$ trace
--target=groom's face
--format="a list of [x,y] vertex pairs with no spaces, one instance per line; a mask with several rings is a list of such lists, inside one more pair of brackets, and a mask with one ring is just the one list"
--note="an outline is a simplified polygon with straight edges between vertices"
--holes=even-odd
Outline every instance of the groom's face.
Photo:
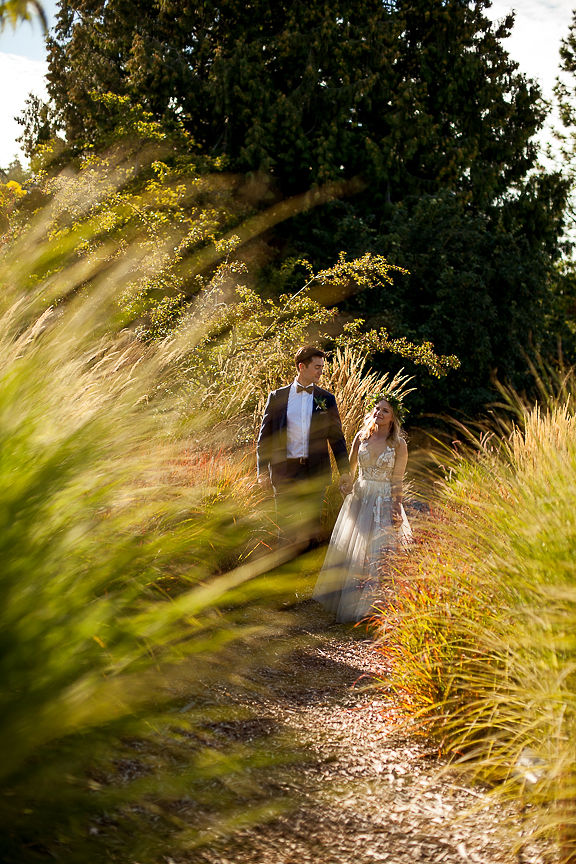
[[305,387],[313,383],[318,385],[324,366],[324,358],[320,356],[313,356],[308,364],[302,363],[299,364],[299,371],[298,378]]

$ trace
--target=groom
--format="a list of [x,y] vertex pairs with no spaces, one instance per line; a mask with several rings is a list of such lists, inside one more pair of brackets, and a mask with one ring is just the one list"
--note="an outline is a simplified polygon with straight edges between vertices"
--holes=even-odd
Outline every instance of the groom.
[[258,438],[257,452],[258,482],[267,489],[273,487],[276,499],[279,527],[287,540],[316,544],[321,537],[320,519],[325,488],[331,481],[329,446],[333,452],[340,474],[340,489],[345,494],[351,490],[350,469],[346,444],[334,395],[318,386],[325,362],[325,353],[315,346],[303,346],[295,355],[297,375],[292,384],[271,392],[268,398]]

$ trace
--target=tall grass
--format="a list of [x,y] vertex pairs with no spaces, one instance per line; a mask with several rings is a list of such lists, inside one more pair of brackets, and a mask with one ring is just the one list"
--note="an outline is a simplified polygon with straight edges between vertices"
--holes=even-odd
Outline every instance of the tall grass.
[[521,423],[504,437],[490,433],[477,440],[475,453],[454,457],[428,526],[399,574],[397,599],[381,618],[381,648],[395,659],[392,683],[407,712],[424,722],[458,763],[494,785],[495,791],[530,804],[526,818],[535,834],[557,839],[563,862],[576,861],[576,422],[571,401],[525,411]]
[[[0,851],[2,860],[24,864],[50,857],[61,862],[158,861],[168,848],[195,844],[205,829],[220,831],[250,816],[253,797],[264,815],[278,807],[259,782],[258,768],[274,755],[215,741],[209,727],[232,710],[225,696],[262,657],[279,625],[269,606],[301,590],[306,562],[286,562],[281,551],[270,552],[274,523],[252,474],[254,432],[267,390],[291,378],[293,350],[304,340],[317,337],[336,316],[301,290],[279,301],[265,301],[240,282],[241,263],[225,259],[243,236],[248,239],[306,204],[307,196],[243,224],[226,182],[195,177],[121,148],[105,158],[88,157],[79,177],[68,171],[46,182],[47,206],[29,220],[15,220],[3,242],[0,260],[0,668],[2,679],[0,730],[6,756],[0,767]],[[327,378],[340,398],[346,432],[351,436],[363,412],[363,395],[384,380],[367,374],[361,356],[351,351],[337,355]],[[341,261],[330,277],[367,281],[387,279],[388,263],[365,256],[357,262]]]
[[412,377],[400,372],[394,375],[387,373],[380,373],[370,369],[367,358],[356,349],[349,347],[337,348],[329,360],[323,385],[337,395],[338,405],[346,440],[351,443],[354,436],[361,427],[368,410],[367,405],[376,394],[386,391],[395,392],[399,397],[409,394],[415,388],[409,387]]
[[156,238],[154,254],[137,232],[109,231],[90,217],[90,184],[68,180],[64,199],[59,198],[4,250],[0,265],[0,580],[0,736],[2,743],[0,813],[0,856],[5,862],[127,860],[156,861],[171,845],[194,843],[207,823],[220,827],[246,817],[251,790],[264,813],[276,806],[258,788],[258,766],[265,762],[261,753],[212,741],[208,725],[232,707],[214,697],[217,691],[257,661],[269,626],[266,615],[245,610],[293,590],[299,577],[297,563],[281,569],[280,555],[253,555],[264,537],[259,495],[239,468],[224,470],[232,458],[213,435],[209,411],[182,409],[190,352],[211,322],[192,316],[176,335],[147,346],[136,338],[118,304],[118,296],[133,284],[159,277],[174,237]]

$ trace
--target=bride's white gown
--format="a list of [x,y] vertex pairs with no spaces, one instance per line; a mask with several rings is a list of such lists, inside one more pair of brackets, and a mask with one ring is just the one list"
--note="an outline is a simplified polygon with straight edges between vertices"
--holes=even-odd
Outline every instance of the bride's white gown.
[[372,606],[378,599],[379,576],[386,565],[386,557],[411,539],[412,533],[403,508],[399,525],[392,524],[391,483],[396,455],[394,447],[388,446],[375,460],[365,440],[360,444],[358,452],[358,476],[351,494],[345,498],[333,531],[323,567],[314,590],[314,598],[335,615],[338,622],[359,621],[374,612]]

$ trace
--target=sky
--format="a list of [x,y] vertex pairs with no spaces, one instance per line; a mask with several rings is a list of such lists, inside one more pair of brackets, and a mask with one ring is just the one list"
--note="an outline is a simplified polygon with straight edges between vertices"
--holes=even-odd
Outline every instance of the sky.
[[[42,29],[38,20],[21,22],[15,31],[10,25],[6,25],[0,36],[0,167],[7,167],[14,157],[21,155],[16,139],[23,131],[13,118],[23,111],[28,94],[33,93],[41,97],[46,95],[44,77],[47,70]],[[41,0],[49,24],[53,24],[57,5],[56,0]]]
[[[560,42],[567,34],[576,0],[493,0],[492,8],[486,13],[496,21],[514,9],[517,16],[512,35],[505,43],[508,53],[520,64],[520,71],[539,82],[546,97],[550,98],[558,68]],[[15,142],[21,131],[14,119],[24,108],[27,95],[32,92],[41,97],[45,95],[45,82],[46,62],[41,28],[38,21],[21,23],[15,31],[8,25],[0,35],[0,153],[0,166],[6,167],[15,156],[19,155],[19,145]],[[43,4],[49,23],[53,23],[57,4],[55,0],[44,0]]]

